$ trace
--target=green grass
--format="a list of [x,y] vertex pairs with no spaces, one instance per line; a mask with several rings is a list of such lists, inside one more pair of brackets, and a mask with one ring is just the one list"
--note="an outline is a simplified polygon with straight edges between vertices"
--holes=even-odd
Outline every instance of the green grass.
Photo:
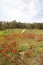
[[9,33],[11,32],[18,34],[22,32],[21,31],[24,29],[12,29],[14,30],[8,29],[10,30],[6,30],[0,31],[0,36],[11,34]]
[[29,33],[39,34],[43,34],[43,30],[33,29],[26,29],[26,31],[24,33],[28,34]]
[[[21,34],[21,32],[23,29],[4,30],[4,31],[0,31],[0,43],[4,43],[4,44],[11,44],[13,40],[14,41],[15,39],[16,43],[17,43],[17,48],[19,50],[19,52],[22,52],[22,51],[28,51],[29,53],[31,52],[33,54],[33,56],[30,57],[29,59],[33,59],[35,56],[38,56],[39,57],[39,59],[41,58],[39,57],[40,55],[37,52],[40,52],[40,51],[43,52],[43,41],[42,42],[39,42],[37,40],[36,41],[28,38],[26,37],[21,37],[21,38],[17,36],[17,37],[12,37],[13,36],[13,34]],[[43,35],[43,30],[36,30],[35,28],[33,31],[32,29],[26,29],[26,31],[23,34],[29,34],[29,33],[32,33],[32,34],[38,34],[39,36],[41,34]],[[1,54],[0,54],[0,59],[4,60],[3,59],[6,60],[5,62],[4,65],[14,65],[12,63],[10,63],[11,61],[9,61],[7,62],[7,59],[5,59],[7,57],[5,56],[2,58]],[[8,35],[8,36],[11,36],[11,39],[10,40],[6,40],[6,38],[5,39],[2,37],[1,36]],[[32,50],[29,50],[30,46],[33,45],[33,47]],[[10,53],[8,50],[8,54],[10,54],[12,56],[13,54]],[[28,60],[27,56],[24,60],[24,62],[25,60]],[[19,65],[24,65],[23,63],[21,63]],[[40,63],[40,60],[38,61]],[[0,65],[3,65],[3,64],[0,64]],[[34,54],[36,55],[34,56]],[[41,63],[40,65],[42,65]],[[13,48],[14,49],[14,47]],[[0,48],[0,49],[2,49]],[[42,36],[43,37],[43,36]],[[4,41],[4,42],[3,42]],[[34,47],[35,46],[35,47]],[[4,48],[4,47],[3,47]],[[12,59],[12,58],[11,58]],[[18,58],[19,59],[19,58]],[[30,60],[31,61],[31,60]],[[3,61],[4,62],[4,61]],[[25,64],[26,65],[26,64]],[[32,64],[33,65],[33,64]],[[37,64],[36,64],[37,65]]]
[[[12,30],[8,30],[0,31],[0,36],[7,34],[11,34],[9,33],[12,32],[16,34],[22,33],[20,32],[24,29],[14,29]],[[42,34],[43,34],[43,30],[31,29],[26,29],[27,30],[23,33],[25,34],[34,33],[35,34],[39,34],[37,35]]]
[[[9,30],[0,31],[0,36],[6,35],[10,35],[11,31],[12,32],[15,34],[20,34],[23,29],[12,29],[14,30],[11,30],[7,31]],[[40,44],[42,48],[43,46],[43,42],[39,42],[30,40],[27,38],[22,38],[25,40],[23,41],[19,38],[15,38],[17,42],[23,43],[27,43],[27,44],[29,43],[33,44],[31,43],[36,43],[37,45],[37,42],[39,46]],[[37,35],[43,34],[43,30],[39,30],[33,29],[34,30],[30,29],[25,29],[27,30],[23,33],[26,34],[32,33],[35,34],[39,34]]]

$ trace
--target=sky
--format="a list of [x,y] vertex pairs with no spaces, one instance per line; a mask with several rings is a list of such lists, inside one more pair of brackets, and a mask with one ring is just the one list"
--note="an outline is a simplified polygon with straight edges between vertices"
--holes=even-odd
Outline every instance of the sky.
[[41,22],[39,23],[43,22],[43,0],[0,0],[0,20],[5,21],[11,21],[15,20],[20,22],[21,21],[22,23],[26,22],[24,23],[29,23],[32,22],[30,23],[37,22],[35,23],[39,22]]

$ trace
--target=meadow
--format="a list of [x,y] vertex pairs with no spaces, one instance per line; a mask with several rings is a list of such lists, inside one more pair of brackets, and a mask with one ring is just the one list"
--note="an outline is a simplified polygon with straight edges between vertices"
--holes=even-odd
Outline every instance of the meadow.
[[25,32],[21,33],[21,31],[24,29],[16,29],[10,30],[11,29],[7,30],[0,31],[0,65],[43,65],[43,30],[31,29],[26,29]]

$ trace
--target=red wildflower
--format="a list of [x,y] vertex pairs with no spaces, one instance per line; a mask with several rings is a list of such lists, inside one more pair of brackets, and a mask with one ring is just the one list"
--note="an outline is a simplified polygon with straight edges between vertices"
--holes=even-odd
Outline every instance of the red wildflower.
[[2,51],[3,50],[0,50],[0,54]]
[[10,60],[10,56],[7,56],[7,59]]
[[7,38],[9,36],[5,35],[4,34],[4,38]]
[[15,39],[11,45],[12,46],[16,46],[16,42]]
[[12,53],[13,50],[11,48],[10,52]]
[[12,59],[15,61],[18,59],[16,57]]
[[11,45],[7,44],[5,45],[9,46],[7,47],[11,49]]
[[28,49],[32,49],[33,45],[30,45],[32,46]]
[[18,63],[14,64],[17,65],[18,65]]
[[41,61],[43,64],[43,59]]
[[2,53],[2,56],[6,55],[4,54],[6,53]]
[[1,44],[0,44],[1,47],[3,45]]
[[19,51],[16,49],[14,49],[13,52],[16,53]]
[[2,53],[6,53],[7,52],[7,48],[6,48],[2,50]]

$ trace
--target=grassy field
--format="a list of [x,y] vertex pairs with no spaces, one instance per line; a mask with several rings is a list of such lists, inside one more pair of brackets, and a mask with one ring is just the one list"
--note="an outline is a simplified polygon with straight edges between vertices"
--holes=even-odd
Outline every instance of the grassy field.
[[21,33],[23,29],[15,29],[11,30],[8,30],[0,31],[0,65],[43,65],[43,30],[37,30],[35,29],[31,30],[33,29],[30,30],[26,29],[24,33],[21,34]]

